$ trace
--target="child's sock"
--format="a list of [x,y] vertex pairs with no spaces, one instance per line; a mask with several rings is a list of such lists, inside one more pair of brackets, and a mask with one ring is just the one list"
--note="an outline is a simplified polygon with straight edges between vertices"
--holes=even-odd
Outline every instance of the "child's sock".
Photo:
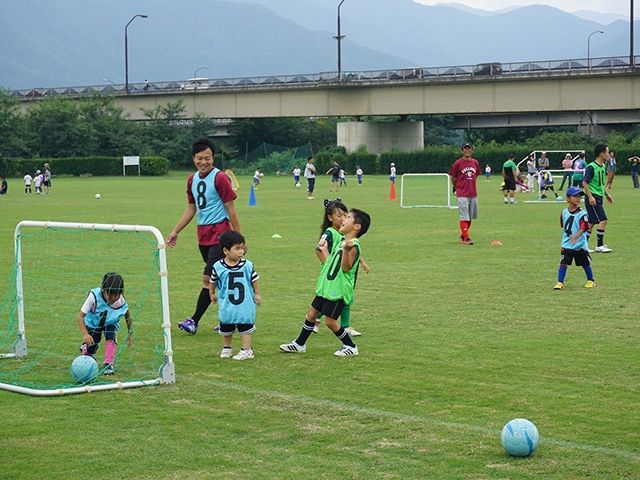
[[558,272],[558,282],[563,283],[564,283],[567,271],[567,266],[565,265],[560,265]]
[[356,346],[354,342],[352,340],[347,331],[342,327],[338,330],[338,331],[333,333],[342,341],[342,343],[351,347],[355,347]]
[[350,326],[350,305],[345,305],[342,310],[340,317],[340,326],[346,329]]
[[295,341],[295,343],[301,346],[306,344],[306,342],[313,331],[314,325],[315,327],[315,322],[311,322],[305,319],[301,332],[299,336]]
[[198,298],[197,303],[196,310],[192,317],[191,317],[197,325],[211,303],[210,294],[208,289],[202,288]]
[[604,239],[605,231],[603,230],[598,229],[597,232],[597,246],[601,247],[604,243]]
[[113,364],[114,362],[115,357],[117,348],[117,346],[115,342],[114,342],[109,341],[105,342],[105,357],[104,364]]
[[591,266],[589,265],[583,267],[588,280],[594,281],[594,278]]

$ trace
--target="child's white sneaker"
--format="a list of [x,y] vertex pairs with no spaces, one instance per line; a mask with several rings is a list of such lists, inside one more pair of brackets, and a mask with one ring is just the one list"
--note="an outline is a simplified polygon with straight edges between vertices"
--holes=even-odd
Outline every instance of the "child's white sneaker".
[[345,329],[351,337],[355,337],[363,335],[362,334],[354,329],[354,328],[350,326]]
[[232,357],[232,348],[223,348],[220,354],[220,358],[228,358]]
[[254,354],[252,349],[246,350],[242,349],[232,358],[235,360],[243,360],[250,359],[254,358]]
[[343,345],[339,350],[334,353],[335,356],[345,356],[358,355],[358,350],[357,346],[352,347],[347,345]]
[[299,345],[294,341],[293,341],[286,344],[281,344],[279,348],[283,351],[289,353],[305,353],[306,351],[306,345]]

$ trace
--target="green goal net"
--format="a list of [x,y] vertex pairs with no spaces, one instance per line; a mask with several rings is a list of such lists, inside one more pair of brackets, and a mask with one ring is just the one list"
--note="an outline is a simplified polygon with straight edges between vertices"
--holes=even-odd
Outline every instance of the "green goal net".
[[[39,396],[61,395],[94,391],[148,386],[175,381],[170,331],[167,275],[164,238],[155,227],[141,226],[24,221],[17,225],[15,236],[15,262],[7,293],[0,307],[0,389]],[[76,383],[70,373],[71,362],[79,355],[82,337],[78,324],[78,314],[90,290],[100,286],[103,275],[108,272],[118,272],[124,279],[124,293],[132,320],[132,346],[126,347],[128,330],[123,319],[118,333],[114,375],[103,375],[104,336],[95,355],[100,371],[97,377],[85,384]]]

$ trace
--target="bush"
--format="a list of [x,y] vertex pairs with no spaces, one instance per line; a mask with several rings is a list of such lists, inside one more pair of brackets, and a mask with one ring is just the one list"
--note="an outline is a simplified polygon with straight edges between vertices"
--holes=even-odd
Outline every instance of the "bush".
[[[54,175],[70,175],[77,176],[85,174],[90,174],[96,176],[115,176],[122,175],[122,157],[75,157],[71,158],[59,158],[47,159],[43,158],[29,159],[9,159],[4,161],[7,176],[20,177],[26,172],[34,172],[39,169],[43,170],[43,164],[48,162]],[[140,157],[140,169],[141,175],[150,176],[165,175],[169,170],[170,162],[164,157]]]

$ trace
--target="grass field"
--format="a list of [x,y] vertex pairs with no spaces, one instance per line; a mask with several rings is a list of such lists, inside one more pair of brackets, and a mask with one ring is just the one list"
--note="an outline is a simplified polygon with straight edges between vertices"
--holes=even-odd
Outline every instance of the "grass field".
[[[173,385],[42,399],[1,391],[3,447],[0,451],[0,479],[80,478],[205,479],[278,478],[338,479],[640,478],[640,398],[637,235],[640,195],[627,176],[615,178],[606,242],[614,253],[592,255],[597,288],[587,291],[581,267],[569,267],[565,291],[554,291],[560,250],[559,212],[566,203],[534,204],[503,205],[498,180],[478,180],[480,213],[470,230],[475,246],[459,245],[458,212],[445,209],[400,209],[397,201],[390,201],[387,177],[366,177],[361,188],[353,181],[338,193],[348,207],[362,208],[372,216],[372,227],[362,239],[363,251],[372,273],[359,275],[351,324],[364,334],[358,340],[359,357],[334,358],[339,342],[326,328],[310,338],[306,355],[281,354],[277,346],[297,337],[320,270],[314,251],[322,218],[322,198],[337,196],[328,192],[330,177],[318,178],[315,201],[306,200],[304,188],[295,189],[291,178],[265,177],[256,192],[257,206],[248,206],[250,178],[240,178],[237,207],[252,259],[260,276],[263,304],[258,310],[257,331],[252,337],[256,359],[242,362],[218,358],[222,343],[215,330],[216,309],[209,309],[196,336],[185,335],[174,324],[193,313],[202,272],[193,223],[179,236],[177,247],[168,251],[170,303],[177,382]],[[24,196],[19,180],[10,180],[9,195],[0,197],[0,292],[6,291],[13,264],[13,232],[20,219],[155,225],[167,236],[186,207],[184,172],[157,178],[55,178],[51,196]],[[540,448],[529,458],[508,457],[500,445],[499,432],[506,422],[518,416],[534,421],[541,434]],[[77,285],[83,293],[94,285]]]

